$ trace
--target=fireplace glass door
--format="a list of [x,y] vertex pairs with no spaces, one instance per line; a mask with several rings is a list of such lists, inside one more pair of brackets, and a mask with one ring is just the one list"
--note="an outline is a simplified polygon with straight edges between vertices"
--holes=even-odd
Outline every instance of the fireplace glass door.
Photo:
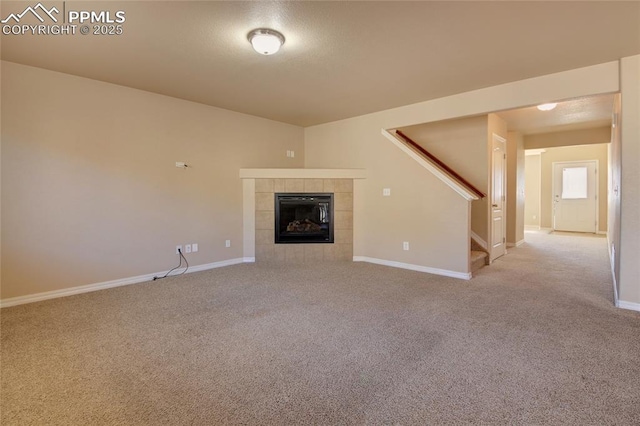
[[308,193],[297,194],[287,193],[275,193],[275,244],[302,243],[334,243],[333,219],[333,193],[312,194]]

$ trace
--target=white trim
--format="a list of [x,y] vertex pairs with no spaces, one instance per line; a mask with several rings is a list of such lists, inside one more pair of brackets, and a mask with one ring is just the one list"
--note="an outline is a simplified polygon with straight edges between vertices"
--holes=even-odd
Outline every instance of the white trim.
[[444,276],[466,280],[471,280],[471,273],[466,273],[441,269],[394,261],[380,259],[363,256],[353,256],[353,262],[366,262],[381,265],[398,268],[428,273],[436,275]]
[[477,234],[473,231],[471,229],[470,234],[471,232],[471,238],[477,243],[484,249],[487,250],[487,242],[483,239]]
[[245,263],[254,263],[256,262],[256,258],[254,257],[244,257],[243,259],[242,257],[242,262]]
[[608,235],[607,231],[597,231],[596,234],[603,235]]
[[450,187],[464,198],[470,201],[479,199],[479,197],[474,193],[442,171],[429,160],[425,159],[422,155],[418,154],[414,149],[398,139],[393,134],[382,128],[381,133],[395,145],[444,183]]
[[[86,285],[28,295],[10,298],[0,300],[0,308],[3,308],[57,298],[69,296],[101,290],[133,284],[150,281],[157,276],[162,276],[169,271],[163,271],[155,273],[120,279]],[[237,258],[205,264],[193,266],[188,269],[187,273],[197,272],[211,269],[239,264],[244,262],[244,258]]]
[[617,306],[618,307],[624,309],[636,311],[640,312],[640,303],[636,303],[623,301],[619,300]]
[[540,155],[547,151],[544,149],[525,149],[525,156]]
[[[488,197],[487,237],[487,249],[489,256],[489,261],[490,265],[496,259],[507,254],[506,235],[507,235],[508,205],[506,183],[507,185],[507,162],[506,158],[507,152],[507,146],[506,139],[497,134],[492,132],[490,148],[490,169]],[[502,175],[502,186],[501,191],[504,197],[502,201],[501,218],[503,241],[497,243],[493,241],[495,221],[492,204],[494,199],[494,169],[495,165],[493,157],[493,152],[501,149],[504,155],[504,159]],[[503,248],[502,253],[497,253],[501,245]],[[502,147],[498,148],[500,143]]]
[[305,178],[321,178],[328,179],[332,178],[343,179],[363,179],[367,177],[367,170],[363,169],[300,169],[292,168],[280,169],[276,168],[272,169],[262,169],[257,168],[253,169],[240,169],[239,173],[240,179],[253,179],[276,178],[292,179]]
[[507,247],[518,247],[524,243],[526,241],[523,239],[515,243],[507,243]]

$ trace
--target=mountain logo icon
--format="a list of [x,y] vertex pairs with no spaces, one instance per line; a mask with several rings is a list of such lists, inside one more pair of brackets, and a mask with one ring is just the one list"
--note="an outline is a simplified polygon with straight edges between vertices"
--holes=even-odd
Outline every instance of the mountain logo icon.
[[58,22],[56,17],[52,14],[54,13],[58,15],[59,11],[55,6],[48,10],[42,3],[38,3],[35,7],[28,6],[22,13],[16,14],[12,13],[4,19],[0,21],[3,24],[8,24],[12,19],[15,23],[19,23],[22,18],[29,13],[35,16],[42,24],[46,21],[41,15],[47,16],[56,23]]

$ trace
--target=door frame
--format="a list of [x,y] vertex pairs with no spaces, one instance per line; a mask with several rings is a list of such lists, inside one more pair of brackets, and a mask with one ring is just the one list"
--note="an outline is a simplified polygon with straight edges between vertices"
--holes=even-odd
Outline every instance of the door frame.
[[[489,169],[489,196],[487,197],[488,209],[488,224],[487,247],[489,251],[489,262],[491,263],[496,259],[501,256],[508,254],[506,239],[507,223],[507,175],[507,139],[493,132],[489,149],[490,154]],[[505,157],[504,159],[503,176],[502,180],[503,186],[502,190],[504,199],[502,204],[502,221],[503,248],[504,252],[497,257],[493,247],[493,209],[492,205],[493,193],[493,169],[494,165],[493,158],[493,148],[495,142],[501,143]]]
[[550,193],[551,199],[551,214],[552,222],[551,227],[555,232],[555,210],[554,195],[556,182],[555,169],[556,164],[565,164],[588,163],[595,163],[595,220],[596,220],[594,233],[598,235],[600,222],[599,220],[600,208],[599,202],[600,204],[599,191],[600,182],[599,159],[593,159],[591,160],[583,160],[561,161],[551,162],[551,189]]

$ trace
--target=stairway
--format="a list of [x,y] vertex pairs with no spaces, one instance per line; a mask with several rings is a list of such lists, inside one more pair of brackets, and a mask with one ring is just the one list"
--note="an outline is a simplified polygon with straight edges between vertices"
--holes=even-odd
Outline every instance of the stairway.
[[481,251],[475,250],[471,250],[471,270],[472,276],[480,269],[485,266],[488,258],[488,253]]
[[470,246],[471,252],[470,260],[471,262],[471,270],[472,276],[480,269],[489,264],[489,256],[485,249],[472,238]]

